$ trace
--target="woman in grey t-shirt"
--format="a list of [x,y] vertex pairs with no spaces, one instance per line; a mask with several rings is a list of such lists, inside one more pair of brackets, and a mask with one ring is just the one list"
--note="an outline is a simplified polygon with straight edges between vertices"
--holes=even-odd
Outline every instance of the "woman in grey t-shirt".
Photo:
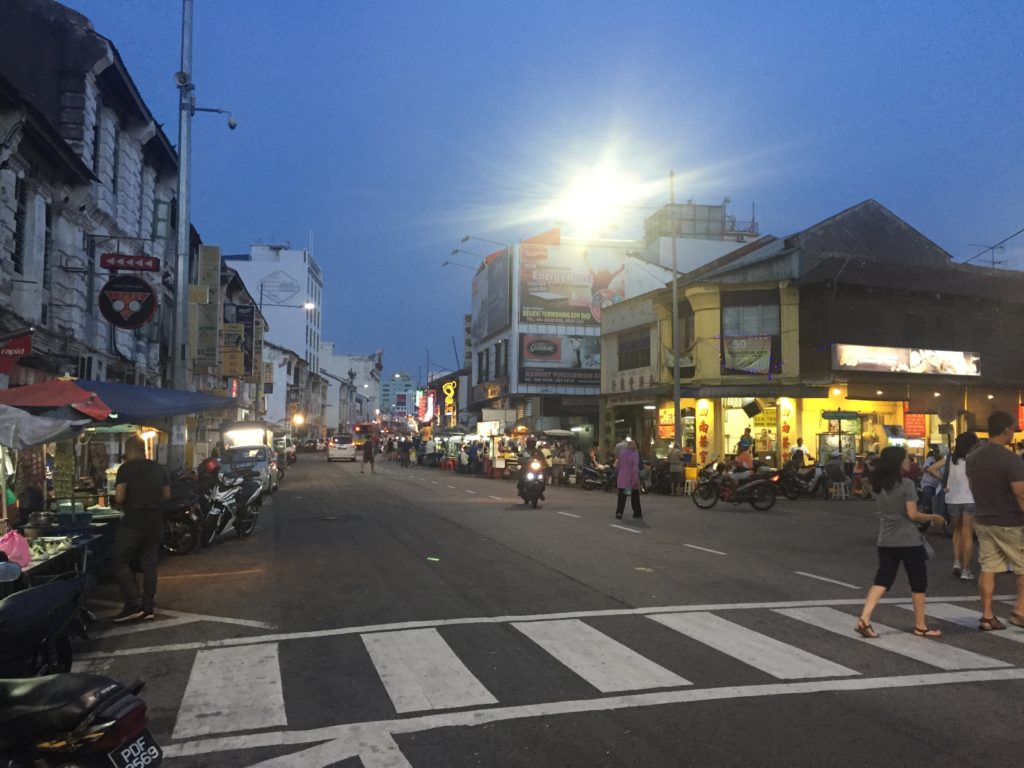
[[871,616],[880,599],[893,585],[901,562],[906,570],[912,593],[915,622],[914,634],[921,637],[936,638],[941,636],[941,631],[927,626],[925,612],[925,595],[927,588],[926,552],[916,523],[944,524],[944,520],[941,515],[921,513],[918,509],[917,495],[913,482],[901,475],[909,464],[906,451],[903,447],[890,446],[884,449],[876,463],[871,478],[879,520],[879,531],[877,543],[879,563],[873,585],[869,590],[856,629],[857,633],[866,638],[877,638],[878,634],[871,624]]

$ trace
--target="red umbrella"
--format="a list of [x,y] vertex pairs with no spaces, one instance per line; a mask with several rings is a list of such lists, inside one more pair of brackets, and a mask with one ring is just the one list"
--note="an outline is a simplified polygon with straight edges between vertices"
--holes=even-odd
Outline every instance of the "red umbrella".
[[74,380],[58,379],[51,381],[4,390],[0,390],[0,403],[24,409],[41,410],[67,406],[97,421],[105,421],[112,411],[96,394],[77,385]]

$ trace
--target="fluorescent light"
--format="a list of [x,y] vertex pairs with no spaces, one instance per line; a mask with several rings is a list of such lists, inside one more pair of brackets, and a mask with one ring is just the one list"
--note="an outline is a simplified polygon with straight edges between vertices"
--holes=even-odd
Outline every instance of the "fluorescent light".
[[644,410],[656,410],[656,406],[654,405],[647,405],[643,406]]

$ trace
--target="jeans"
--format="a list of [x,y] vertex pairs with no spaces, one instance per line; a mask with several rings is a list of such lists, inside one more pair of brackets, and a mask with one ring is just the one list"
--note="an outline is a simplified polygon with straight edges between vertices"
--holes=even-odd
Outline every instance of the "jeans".
[[[114,541],[113,558],[114,572],[126,606],[143,608],[145,610],[153,610],[157,583],[157,566],[160,546],[163,533],[163,520],[155,515],[152,520],[136,521],[134,527],[126,527],[123,520]],[[143,590],[142,599],[140,604],[137,584],[131,565],[136,558],[140,564],[143,576]]]

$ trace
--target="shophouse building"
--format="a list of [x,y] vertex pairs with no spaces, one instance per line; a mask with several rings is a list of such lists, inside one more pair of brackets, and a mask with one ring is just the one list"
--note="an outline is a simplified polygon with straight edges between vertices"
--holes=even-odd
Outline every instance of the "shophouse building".
[[[335,342],[322,342],[319,349],[320,368],[327,381],[337,384],[338,419],[338,432],[349,432],[355,423],[377,419],[377,411],[381,409],[382,391],[383,351],[379,350],[369,355],[348,355],[335,353]],[[335,390],[331,388],[327,399],[334,403]]]
[[[1024,274],[953,262],[948,253],[871,199],[786,238],[765,237],[679,277],[679,318],[683,435],[701,462],[730,455],[747,426],[753,431],[756,452],[771,462],[787,456],[798,436],[816,458],[840,451],[846,462],[897,441],[917,453],[965,428],[983,429],[986,416],[996,408],[1018,413],[1020,381],[1024,380],[1024,335],[1017,320],[1024,302]],[[620,304],[604,314],[601,438],[606,445],[624,432],[640,435],[642,444],[661,447],[674,437],[671,289],[667,288]]]
[[0,387],[27,384],[68,373],[97,380],[153,385],[168,383],[167,361],[175,302],[174,221],[177,155],[135,86],[114,44],[95,31],[87,18],[51,0],[7,0],[0,18],[0,338],[6,351],[0,373]]

